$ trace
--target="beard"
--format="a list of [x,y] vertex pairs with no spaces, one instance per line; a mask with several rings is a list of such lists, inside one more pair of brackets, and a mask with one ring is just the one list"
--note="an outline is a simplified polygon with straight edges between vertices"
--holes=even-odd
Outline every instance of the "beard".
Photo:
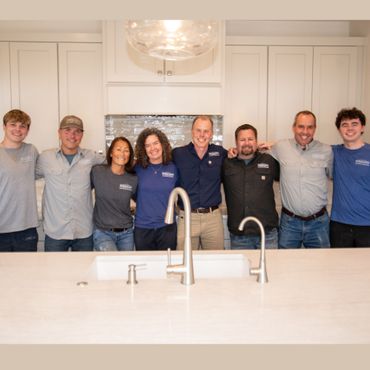
[[241,147],[240,154],[244,156],[248,156],[254,154],[254,152],[255,152],[253,147],[248,145],[245,145]]

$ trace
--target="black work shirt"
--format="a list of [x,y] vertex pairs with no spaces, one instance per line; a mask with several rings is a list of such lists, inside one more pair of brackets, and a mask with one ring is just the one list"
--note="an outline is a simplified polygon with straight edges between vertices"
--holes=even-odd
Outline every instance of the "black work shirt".
[[228,219],[228,227],[230,232],[236,235],[254,234],[259,235],[260,231],[256,224],[250,222],[246,224],[242,232],[238,230],[239,223],[247,216],[253,216],[259,219],[267,231],[278,226],[278,215],[276,209],[273,186],[274,180],[279,180],[279,164],[271,155],[257,152],[254,158],[246,166],[245,161],[237,158],[227,159],[224,162],[222,172],[223,182],[227,207]]
[[189,143],[188,145],[174,149],[172,153],[174,162],[178,168],[179,174],[179,186],[185,189],[189,196],[192,209],[197,208],[205,208],[219,205],[222,201],[220,188],[221,182],[221,171],[223,162],[227,155],[227,151],[222,146],[210,144],[207,151],[201,160],[195,150],[193,143]]

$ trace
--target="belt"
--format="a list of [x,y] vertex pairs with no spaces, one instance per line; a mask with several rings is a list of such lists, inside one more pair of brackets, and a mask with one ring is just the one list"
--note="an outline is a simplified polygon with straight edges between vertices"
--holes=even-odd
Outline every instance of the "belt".
[[218,206],[213,206],[204,208],[203,207],[199,208],[191,209],[191,213],[211,213],[215,210],[219,208]]
[[102,229],[106,231],[114,232],[118,233],[119,232],[123,232],[128,230],[132,228],[105,228],[107,229]]
[[291,217],[292,217],[305,221],[309,221],[317,218],[325,214],[326,212],[326,207],[323,207],[321,210],[314,214],[309,216],[302,216],[296,215],[284,207],[282,207],[282,212],[286,214]]

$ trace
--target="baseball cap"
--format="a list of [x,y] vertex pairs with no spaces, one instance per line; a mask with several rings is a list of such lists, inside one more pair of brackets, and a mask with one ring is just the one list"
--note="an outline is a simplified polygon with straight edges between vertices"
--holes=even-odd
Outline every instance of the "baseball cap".
[[73,115],[68,115],[64,117],[60,123],[59,129],[60,128],[61,129],[65,128],[74,127],[78,128],[83,131],[83,124],[82,120],[78,117]]

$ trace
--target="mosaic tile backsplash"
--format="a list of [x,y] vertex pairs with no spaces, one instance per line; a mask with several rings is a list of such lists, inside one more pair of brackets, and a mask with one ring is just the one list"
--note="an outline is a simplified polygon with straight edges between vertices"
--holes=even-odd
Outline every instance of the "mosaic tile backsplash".
[[[105,118],[105,127],[106,147],[108,148],[115,137],[122,136],[128,138],[132,145],[135,146],[137,137],[144,128],[151,127],[156,127],[166,134],[173,148],[176,147],[188,144],[191,140],[191,128],[193,119],[197,116],[194,115],[107,115]],[[211,116],[214,123],[214,134],[212,142],[215,144],[222,145],[223,139],[223,116],[218,115]]]

